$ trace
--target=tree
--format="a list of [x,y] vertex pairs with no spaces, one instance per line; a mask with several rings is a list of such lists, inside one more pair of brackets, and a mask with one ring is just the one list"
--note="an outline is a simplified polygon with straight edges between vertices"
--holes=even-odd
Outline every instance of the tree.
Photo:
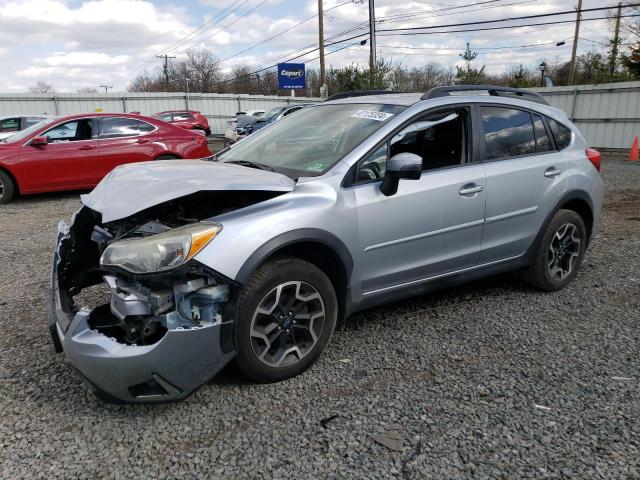
[[55,92],[54,87],[49,84],[43,81],[38,81],[35,85],[29,88],[29,91],[33,93],[51,93]]
[[77,93],[86,94],[90,94],[97,93],[97,89],[96,88],[88,87],[82,87],[77,90]]
[[634,45],[629,46],[629,54],[622,54],[622,63],[632,77],[640,78],[640,40]]
[[465,62],[465,67],[463,68],[456,66],[455,83],[459,85],[482,84],[486,82],[486,77],[484,73],[485,65],[478,69],[472,67],[472,63],[477,57],[478,53],[471,50],[469,42],[467,45],[466,49],[460,56]]

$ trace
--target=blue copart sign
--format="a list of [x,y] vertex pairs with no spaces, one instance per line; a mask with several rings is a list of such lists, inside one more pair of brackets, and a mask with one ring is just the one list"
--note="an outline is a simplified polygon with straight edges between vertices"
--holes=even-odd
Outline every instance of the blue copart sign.
[[278,81],[280,89],[303,89],[306,87],[305,74],[305,64],[282,63],[278,65]]

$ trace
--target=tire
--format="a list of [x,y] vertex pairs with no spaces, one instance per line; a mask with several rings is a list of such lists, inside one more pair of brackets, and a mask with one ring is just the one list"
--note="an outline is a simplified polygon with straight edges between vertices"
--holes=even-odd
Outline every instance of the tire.
[[[245,375],[254,381],[266,383],[284,380],[301,374],[315,362],[328,345],[337,321],[338,307],[335,291],[329,278],[313,264],[293,257],[280,257],[262,265],[253,275],[239,294],[235,339],[238,365]],[[293,306],[278,307],[277,299],[286,305],[293,295]]]
[[158,157],[154,160],[171,160],[180,159],[180,157],[173,155],[162,155]]
[[583,219],[573,210],[560,209],[554,215],[545,230],[535,252],[533,263],[522,272],[523,280],[532,286],[544,291],[557,291],[563,288],[573,280],[577,273],[585,254],[588,242],[586,229]]
[[210,136],[211,134],[211,129],[209,128],[207,128],[203,131],[205,131],[206,136]]
[[4,171],[0,170],[0,204],[5,204],[10,202],[14,197],[16,193],[16,186],[14,182],[10,176]]

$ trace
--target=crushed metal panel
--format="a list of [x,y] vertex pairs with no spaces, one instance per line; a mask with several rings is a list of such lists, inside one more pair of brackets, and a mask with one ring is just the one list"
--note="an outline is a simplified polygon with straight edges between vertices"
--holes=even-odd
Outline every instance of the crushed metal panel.
[[295,182],[282,174],[235,165],[196,160],[163,161],[147,162],[125,165],[118,167],[105,177],[91,193],[80,196],[84,205],[102,214],[102,222],[106,223],[127,217],[156,205],[201,191],[261,191],[288,192],[294,190]]

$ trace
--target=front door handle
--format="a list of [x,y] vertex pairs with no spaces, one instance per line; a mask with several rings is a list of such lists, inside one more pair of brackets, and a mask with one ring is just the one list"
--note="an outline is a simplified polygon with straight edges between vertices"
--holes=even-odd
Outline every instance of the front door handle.
[[88,145],[84,145],[84,146],[79,147],[79,150],[91,150],[95,149],[95,146]]
[[137,142],[138,144],[142,144],[149,143],[149,140],[147,139],[138,139]]
[[462,187],[459,191],[459,194],[463,196],[472,196],[483,191],[484,187],[482,185],[478,185],[471,183],[473,184],[467,184]]
[[560,175],[562,171],[554,167],[550,167],[544,172],[544,176],[548,178],[554,177]]

